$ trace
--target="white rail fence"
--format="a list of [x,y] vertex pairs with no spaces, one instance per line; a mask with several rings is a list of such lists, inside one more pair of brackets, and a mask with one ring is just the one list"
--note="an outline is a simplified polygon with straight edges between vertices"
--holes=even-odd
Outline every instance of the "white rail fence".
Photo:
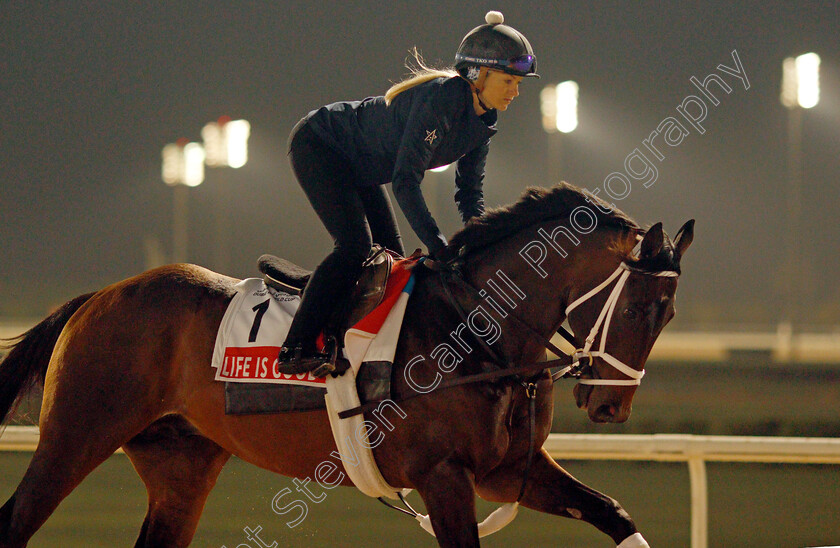
[[[706,462],[794,463],[807,464],[840,464],[840,439],[820,438],[709,436],[674,434],[630,435],[569,434],[551,434],[543,447],[557,460],[620,460],[674,462],[687,462],[689,470],[691,503],[691,548],[706,548],[708,543],[708,500]],[[39,437],[37,427],[8,426],[0,438],[0,451],[30,451],[35,449]]]
[[706,469],[706,462],[805,463],[840,464],[840,439],[816,438],[718,436],[704,436],[677,434],[631,435],[566,434],[551,434],[543,447],[556,459],[591,460],[634,460],[668,462],[687,462],[689,471],[691,504],[691,548],[708,548],[708,495]]

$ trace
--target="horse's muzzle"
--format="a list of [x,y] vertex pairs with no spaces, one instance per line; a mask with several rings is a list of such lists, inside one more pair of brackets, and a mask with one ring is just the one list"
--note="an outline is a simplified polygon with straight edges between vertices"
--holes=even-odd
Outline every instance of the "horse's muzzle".
[[586,410],[591,421],[598,423],[623,423],[630,417],[629,404],[626,409],[623,404],[609,399],[606,401],[592,401],[594,386],[577,384],[573,389],[577,407]]

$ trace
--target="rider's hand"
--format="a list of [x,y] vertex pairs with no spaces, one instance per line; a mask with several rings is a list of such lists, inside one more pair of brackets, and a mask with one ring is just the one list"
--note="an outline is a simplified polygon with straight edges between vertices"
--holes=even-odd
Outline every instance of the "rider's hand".
[[444,246],[430,253],[428,257],[430,264],[426,264],[426,266],[434,270],[440,271],[444,270],[453,271],[457,269],[457,260],[459,257],[459,249],[448,246]]
[[453,261],[457,258],[457,249],[453,249],[448,246],[444,246],[430,253],[429,256],[431,259],[441,263],[449,263]]

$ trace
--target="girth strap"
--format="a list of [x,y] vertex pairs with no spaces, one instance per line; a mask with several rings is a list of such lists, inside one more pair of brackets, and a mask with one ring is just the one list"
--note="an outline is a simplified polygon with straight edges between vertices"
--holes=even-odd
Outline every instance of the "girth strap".
[[537,387],[536,383],[522,383],[526,391],[526,395],[529,400],[529,444],[526,464],[520,489],[516,502],[520,502],[524,495],[527,482],[529,477],[535,449],[536,433],[535,416],[536,412],[535,407]]

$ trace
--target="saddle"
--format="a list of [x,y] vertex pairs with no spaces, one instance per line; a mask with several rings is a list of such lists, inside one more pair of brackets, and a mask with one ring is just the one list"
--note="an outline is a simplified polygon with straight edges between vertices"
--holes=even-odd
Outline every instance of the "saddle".
[[[382,302],[387,284],[395,258],[400,258],[398,255],[376,244],[363,264],[362,273],[349,297],[341,305],[336,307],[327,325],[326,332],[337,336],[351,327],[368,314]],[[258,260],[258,267],[267,286],[292,295],[302,294],[311,276],[312,272],[284,259],[271,255],[262,255]]]

